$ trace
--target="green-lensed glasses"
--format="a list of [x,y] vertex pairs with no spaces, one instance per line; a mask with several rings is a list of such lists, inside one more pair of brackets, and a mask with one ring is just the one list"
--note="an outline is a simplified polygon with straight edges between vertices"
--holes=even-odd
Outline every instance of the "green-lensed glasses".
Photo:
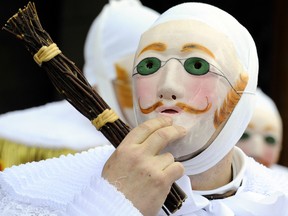
[[139,62],[137,66],[134,68],[136,69],[138,74],[143,75],[143,76],[152,74],[159,70],[162,67],[169,61],[172,59],[174,59],[180,62],[183,66],[186,71],[191,74],[196,75],[198,76],[203,75],[209,72],[210,64],[205,60],[201,58],[197,57],[192,57],[185,59],[171,58],[165,61],[161,61],[161,60],[155,57],[148,57]]
[[209,63],[205,60],[199,57],[192,57],[184,59],[180,59],[173,57],[165,61],[161,61],[161,60],[155,57],[147,57],[139,62],[137,66],[135,67],[133,71],[135,71],[132,76],[139,74],[143,76],[151,75],[152,74],[156,72],[162,67],[169,61],[173,59],[176,60],[181,63],[186,71],[190,74],[198,76],[204,75],[208,73],[209,72],[219,76],[225,79],[233,90],[238,94],[242,94],[247,92],[240,92],[236,90],[228,79],[222,71],[212,64]]

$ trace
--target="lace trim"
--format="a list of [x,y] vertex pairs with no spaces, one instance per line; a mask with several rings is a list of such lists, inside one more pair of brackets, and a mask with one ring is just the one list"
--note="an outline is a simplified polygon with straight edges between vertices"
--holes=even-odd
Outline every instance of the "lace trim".
[[60,158],[48,159],[44,161],[17,166],[5,169],[0,175],[0,185],[2,186],[2,190],[4,191],[16,200],[25,203],[32,203],[36,206],[51,206],[56,209],[60,209],[64,210],[68,202],[72,201],[75,194],[80,193],[83,188],[89,184],[92,176],[100,176],[102,169],[106,160],[114,150],[114,147],[110,146],[104,146],[88,150],[87,152],[77,153],[74,155],[61,156]]
[[47,207],[34,206],[30,204],[27,204],[19,202],[14,200],[5,193],[1,187],[0,188],[0,209],[1,215],[18,216],[37,216],[53,216],[64,215],[64,212]]

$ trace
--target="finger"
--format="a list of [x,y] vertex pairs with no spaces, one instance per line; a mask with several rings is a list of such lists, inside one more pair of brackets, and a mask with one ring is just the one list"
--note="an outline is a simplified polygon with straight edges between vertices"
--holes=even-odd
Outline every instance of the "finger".
[[169,180],[171,184],[176,181],[184,175],[185,169],[182,163],[180,162],[175,162],[171,164],[163,170],[163,172],[165,176],[165,178],[169,179]]
[[146,121],[135,128],[127,135],[123,141],[126,143],[139,143],[139,144],[146,140],[153,132],[163,127],[166,127],[172,125],[172,119],[168,117],[162,117],[158,118],[152,119]]
[[143,145],[145,145],[147,150],[154,155],[159,154],[159,152],[165,148],[168,144],[182,137],[186,134],[186,130],[182,127],[181,126],[173,125],[174,126],[169,126],[162,128],[159,129],[153,132],[143,143]]
[[175,162],[175,160],[172,154],[168,152],[162,154],[154,156],[155,161],[154,166],[159,169],[162,170],[166,169],[168,166]]

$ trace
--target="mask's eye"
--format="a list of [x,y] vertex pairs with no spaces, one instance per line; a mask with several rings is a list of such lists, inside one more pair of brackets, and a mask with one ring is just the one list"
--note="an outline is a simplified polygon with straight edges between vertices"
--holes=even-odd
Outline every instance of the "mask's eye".
[[242,141],[244,141],[250,138],[250,134],[246,132],[244,132],[240,139]]
[[203,59],[202,58],[194,57],[190,57],[192,58],[188,58],[184,63],[184,67],[187,72],[194,75],[203,75],[207,73],[208,73],[209,69],[209,63]]
[[142,75],[149,75],[155,73],[161,66],[161,61],[157,58],[153,57],[149,57],[144,59],[137,65],[137,72]]
[[266,136],[265,139],[266,143],[270,146],[274,146],[276,143],[276,141],[274,137],[270,136]]

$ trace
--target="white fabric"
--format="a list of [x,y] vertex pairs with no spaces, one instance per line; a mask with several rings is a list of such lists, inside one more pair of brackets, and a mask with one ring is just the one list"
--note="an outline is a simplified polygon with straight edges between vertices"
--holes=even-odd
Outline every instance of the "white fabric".
[[276,105],[272,99],[267,95],[258,87],[256,91],[256,100],[255,109],[259,108],[263,109],[264,108],[271,111],[272,112],[277,113],[278,117],[279,115],[280,117],[279,112],[276,106]]
[[57,102],[53,102],[42,106],[16,111],[9,112],[1,115],[0,118],[0,137],[8,140],[17,142],[28,146],[48,148],[69,148],[75,150],[85,150],[89,148],[101,145],[109,144],[109,142],[92,124],[92,123],[71,105],[66,101],[59,101]]
[[114,62],[124,57],[124,56],[134,54],[137,48],[138,42],[143,31],[144,31],[158,18],[159,14],[155,11],[142,5],[139,0],[110,0],[109,4],[105,5],[101,12],[91,25],[85,42],[84,53],[85,62],[83,71],[85,76],[91,85],[97,85],[97,88],[101,96],[114,111],[123,119],[123,117],[113,89],[112,82],[116,77],[116,73],[114,67]]
[[38,207],[28,204],[21,203],[21,204],[5,194],[3,190],[0,189],[0,215],[5,216],[29,216],[33,215],[42,216],[53,216],[62,215],[62,211],[60,210],[56,210],[49,207]]
[[235,47],[239,60],[248,74],[249,80],[244,93],[231,115],[228,121],[222,130],[210,146],[200,154],[190,160],[183,162],[186,169],[186,175],[192,175],[197,174],[205,171],[212,167],[216,164],[230,151],[240,138],[247,126],[251,118],[253,110],[258,76],[258,58],[255,44],[249,32],[234,18],[229,14],[222,10],[214,6],[202,3],[189,2],[187,3],[180,4],[171,8],[162,14],[151,27],[152,28],[158,25],[169,21],[180,20],[195,20],[203,22],[215,29],[225,34],[231,40]]
[[274,164],[270,167],[269,168],[276,172],[279,172],[285,175],[287,175],[287,179],[288,177],[288,167],[278,164]]
[[65,215],[69,216],[92,215],[117,215],[121,216],[134,215],[141,215],[138,210],[133,207],[132,203],[128,200],[111,185],[105,180],[101,178],[101,171],[106,161],[114,150],[113,146],[104,146],[74,155],[62,156],[60,158],[48,159],[46,161],[34,162],[5,169],[5,172],[0,173],[0,180],[1,190],[0,197],[0,216],[4,211],[8,215],[13,215],[12,213],[17,212],[17,215],[26,215],[26,213],[44,215]]
[[4,172],[0,173],[0,181],[2,189],[11,194],[16,195],[20,201],[31,203],[51,206],[51,208],[64,210],[66,203],[72,201],[75,193],[81,193],[82,186],[89,185],[92,176],[95,175],[99,177],[101,176],[102,167],[115,148],[110,145],[86,151],[73,155],[61,156],[60,158],[48,159],[44,161],[34,162],[9,168],[6,168]]
[[281,131],[282,134],[282,119],[280,115],[279,111],[274,101],[267,95],[258,87],[256,91],[256,97],[255,110],[266,110],[271,114],[271,118],[273,118],[277,119],[277,122],[279,122]]
[[[6,212],[9,216],[18,209],[24,210],[15,215],[28,215],[34,213],[39,213],[39,215],[67,215],[71,216],[90,215],[121,215],[130,216],[141,215],[138,210],[133,207],[132,203],[128,200],[110,184],[101,177],[101,172],[105,162],[114,150],[112,146],[102,146],[74,156],[70,155],[54,159],[50,159],[36,163],[32,163],[5,169],[0,175],[1,192],[0,193],[0,213]],[[288,215],[287,207],[288,203],[288,192],[287,177],[273,171],[257,163],[253,159],[246,157],[240,150],[235,153],[234,162],[239,164],[237,165],[239,171],[235,179],[239,176],[244,165],[244,171],[242,184],[239,188],[235,196],[224,199],[209,201],[198,193],[191,190],[190,180],[186,175],[176,182],[185,191],[188,196],[181,209],[172,215],[221,215],[262,216],[279,215],[284,216]],[[165,215],[162,209],[159,215]]]

